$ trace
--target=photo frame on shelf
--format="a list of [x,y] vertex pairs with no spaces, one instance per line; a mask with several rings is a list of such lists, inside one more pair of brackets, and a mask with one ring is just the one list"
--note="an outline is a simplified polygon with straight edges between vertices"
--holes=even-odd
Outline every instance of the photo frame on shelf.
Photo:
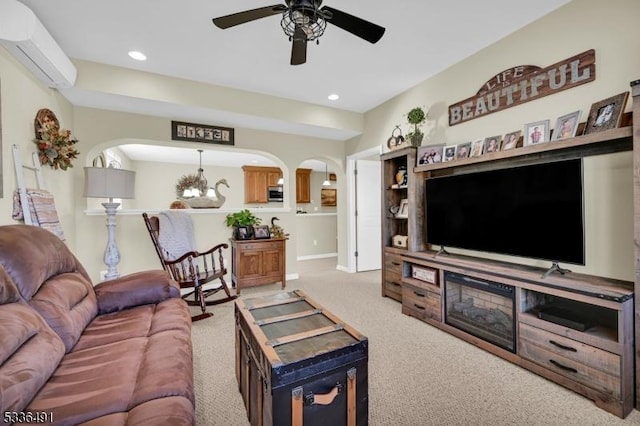
[[591,106],[584,132],[584,134],[594,133],[619,127],[622,119],[622,115],[624,111],[629,94],[627,91],[595,103]]
[[456,152],[457,146],[453,145],[455,146],[448,146],[444,147],[443,163],[444,162],[448,162],[454,160],[456,157]]
[[418,148],[417,159],[417,166],[439,163],[443,161],[443,156],[444,144],[437,145],[422,146]]
[[409,203],[408,199],[401,199],[398,211],[395,216],[397,218],[408,218],[409,208]]
[[547,142],[550,140],[550,120],[542,120],[526,124],[524,130],[524,146],[536,145],[537,144]]
[[513,149],[517,147],[519,142],[522,131],[518,130],[505,134],[501,148],[502,151]]
[[257,226],[254,226],[254,238],[257,239],[267,239],[271,238],[270,229],[268,225],[261,225]]
[[568,114],[558,117],[554,128],[552,140],[554,141],[569,138],[575,137],[579,122],[581,111],[579,110]]
[[234,238],[237,240],[248,240],[253,238],[253,227],[251,226],[239,226],[234,228]]
[[484,151],[484,140],[480,139],[479,140],[473,141],[471,145],[470,156],[471,157],[479,157],[483,155]]
[[472,142],[465,142],[467,143],[458,144],[456,150],[456,159],[461,159],[468,158],[470,154]]
[[496,136],[492,136],[485,138],[484,143],[484,152],[485,154],[500,151],[501,139],[501,135],[494,135]]

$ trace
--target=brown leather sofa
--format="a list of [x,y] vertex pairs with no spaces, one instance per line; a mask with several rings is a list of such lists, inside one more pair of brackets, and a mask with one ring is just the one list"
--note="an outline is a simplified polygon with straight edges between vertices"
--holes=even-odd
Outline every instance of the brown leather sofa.
[[50,423],[65,425],[194,425],[195,419],[190,312],[184,301],[180,299],[178,286],[162,271],[147,271],[129,275],[93,286],[87,273],[64,243],[47,230],[27,225],[0,226],[0,404],[3,424],[31,420],[35,423]]

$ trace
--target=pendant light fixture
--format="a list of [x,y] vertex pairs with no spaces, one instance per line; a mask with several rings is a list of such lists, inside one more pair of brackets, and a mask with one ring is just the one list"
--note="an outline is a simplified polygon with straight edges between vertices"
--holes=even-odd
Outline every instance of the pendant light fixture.
[[325,179],[323,183],[322,182],[322,186],[330,186],[331,184],[331,183],[328,178],[328,174],[327,165],[325,162]]
[[209,196],[209,192],[212,188],[208,188],[208,182],[203,173],[202,162],[202,149],[198,149],[199,155],[199,167],[196,174],[193,182],[190,187],[186,188],[183,193],[184,198],[200,197]]

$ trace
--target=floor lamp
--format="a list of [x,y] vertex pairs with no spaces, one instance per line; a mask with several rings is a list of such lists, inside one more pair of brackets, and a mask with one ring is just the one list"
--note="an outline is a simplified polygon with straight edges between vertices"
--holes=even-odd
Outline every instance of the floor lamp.
[[85,174],[84,197],[93,198],[108,198],[109,202],[101,203],[104,208],[107,216],[106,225],[108,232],[108,240],[104,255],[104,263],[107,265],[108,269],[105,279],[109,280],[119,277],[116,266],[120,261],[120,254],[117,246],[115,237],[116,217],[116,212],[120,203],[113,202],[113,198],[124,199],[129,199],[134,198],[135,186],[135,172],[123,169],[91,167],[85,167]]

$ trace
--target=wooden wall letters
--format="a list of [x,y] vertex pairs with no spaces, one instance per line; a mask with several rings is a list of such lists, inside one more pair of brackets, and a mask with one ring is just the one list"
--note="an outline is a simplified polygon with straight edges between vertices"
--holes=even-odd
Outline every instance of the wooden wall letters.
[[592,49],[542,69],[528,65],[515,66],[498,74],[485,83],[474,96],[449,106],[449,125],[452,126],[530,101],[590,82],[595,80],[595,50]]

